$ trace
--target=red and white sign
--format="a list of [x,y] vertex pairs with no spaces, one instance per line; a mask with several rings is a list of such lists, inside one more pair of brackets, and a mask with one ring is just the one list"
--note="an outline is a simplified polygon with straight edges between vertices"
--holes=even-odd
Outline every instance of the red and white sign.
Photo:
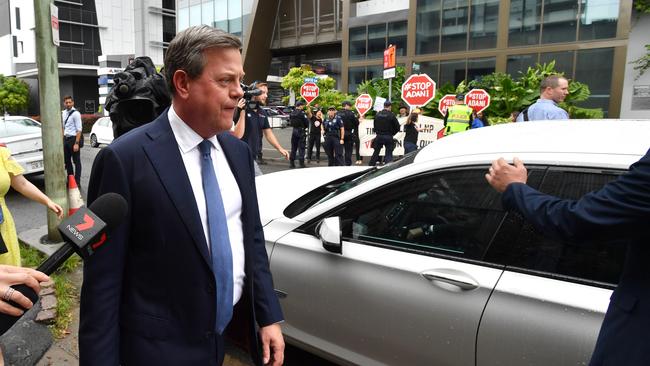
[[60,46],[59,31],[58,7],[53,4],[50,4],[51,20],[52,36],[53,44],[56,46]]
[[365,115],[372,107],[373,103],[372,97],[368,94],[362,94],[357,97],[357,98],[355,102],[355,107],[361,116]]
[[418,74],[416,75],[412,75],[402,84],[401,95],[402,99],[412,108],[425,105],[435,98],[436,84],[427,74]]
[[302,98],[306,100],[307,104],[309,104],[319,96],[319,88],[315,83],[311,82],[305,82],[301,87],[300,94]]
[[441,98],[438,105],[438,109],[443,116],[445,116],[448,108],[456,104],[456,96],[453,94],[448,94]]
[[485,90],[481,89],[474,89],[470,91],[465,95],[465,104],[473,109],[477,113],[478,113],[484,110],[489,106],[490,102],[490,96]]

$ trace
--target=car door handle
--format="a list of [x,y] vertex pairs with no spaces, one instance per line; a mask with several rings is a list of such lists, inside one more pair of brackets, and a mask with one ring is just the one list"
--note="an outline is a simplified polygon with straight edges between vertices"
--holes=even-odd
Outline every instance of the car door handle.
[[472,290],[478,288],[479,286],[478,282],[469,276],[460,272],[453,270],[431,270],[420,273],[424,278],[430,281],[439,281],[447,283],[458,287],[464,290]]

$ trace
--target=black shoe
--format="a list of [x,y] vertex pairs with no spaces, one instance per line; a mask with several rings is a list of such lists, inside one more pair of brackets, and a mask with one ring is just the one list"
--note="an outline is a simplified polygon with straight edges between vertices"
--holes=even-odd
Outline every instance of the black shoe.
[[305,168],[305,164],[304,160],[300,160],[299,163],[300,168]]
[[290,161],[290,168],[292,169],[296,167],[294,161]]

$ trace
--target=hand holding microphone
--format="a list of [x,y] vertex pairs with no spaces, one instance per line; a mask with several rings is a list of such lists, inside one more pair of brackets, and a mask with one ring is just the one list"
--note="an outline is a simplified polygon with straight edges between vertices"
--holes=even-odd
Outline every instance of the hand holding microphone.
[[7,331],[20,317],[27,310],[38,300],[38,294],[40,287],[38,283],[50,279],[46,276],[51,274],[73,254],[78,253],[82,259],[86,259],[102,246],[107,239],[107,234],[121,223],[127,213],[127,203],[123,197],[115,193],[106,193],[95,200],[88,208],[82,207],[73,215],[62,221],[58,228],[65,242],[62,247],[45,260],[36,270],[7,266],[0,267],[0,335]]

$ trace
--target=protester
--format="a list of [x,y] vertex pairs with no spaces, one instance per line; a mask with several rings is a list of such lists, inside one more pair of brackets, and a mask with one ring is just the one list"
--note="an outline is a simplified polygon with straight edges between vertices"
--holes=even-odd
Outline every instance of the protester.
[[400,105],[399,110],[399,117],[405,117],[409,116],[408,109],[408,107],[404,105]]
[[10,187],[29,199],[42,204],[52,211],[61,219],[64,213],[62,207],[55,203],[22,175],[24,170],[11,156],[10,151],[5,147],[0,147],[0,158],[3,162],[0,165],[0,204],[1,208],[0,213],[0,264],[6,264],[16,266],[21,266],[21,258],[19,245],[15,226],[13,218],[5,202],[5,197]]
[[[266,105],[266,101],[268,97],[268,87],[266,83],[258,82],[254,85],[261,91],[261,95],[253,96],[250,103],[246,103],[243,97],[238,103],[238,109],[235,113],[234,118],[237,121],[234,129],[234,135],[247,143],[253,154],[255,167],[256,176],[263,175],[258,165],[263,163],[260,157],[262,150],[262,135],[285,159],[289,159],[289,153],[280,145],[272,131],[268,119],[267,115],[262,106]],[[246,123],[239,123],[243,118]],[[245,107],[245,113],[241,113]],[[239,111],[239,117],[237,116]]]
[[301,99],[295,103],[295,110],[291,112],[289,120],[291,127],[293,127],[291,139],[291,152],[289,158],[290,168],[295,168],[295,160],[298,159],[300,168],[305,168],[304,159],[305,155],[306,131],[309,127],[310,122],[304,111],[305,104]]
[[311,164],[313,155],[313,149],[315,145],[316,150],[315,157],[318,164],[320,161],[320,154],[322,131],[323,115],[321,110],[314,108],[312,111],[312,116],[310,117],[309,136],[308,143],[307,160]]
[[517,117],[516,122],[544,120],[562,120],[569,119],[568,113],[557,105],[566,99],[566,97],[569,93],[568,86],[568,80],[560,75],[552,75],[545,78],[540,85],[540,98],[533,104],[523,110]]
[[404,138],[404,153],[407,154],[413,151],[417,150],[417,145],[418,137],[420,130],[417,124],[418,119],[419,115],[413,112],[409,116],[404,126],[405,137]]
[[399,133],[400,126],[395,115],[391,110],[392,102],[388,100],[384,102],[384,109],[377,113],[374,120],[374,128],[376,135],[374,142],[374,151],[369,163],[370,166],[375,166],[379,157],[382,147],[385,147],[384,163],[390,163],[393,159],[393,154],[394,144],[393,137],[398,131]]
[[[283,364],[284,343],[279,322],[284,320],[273,285],[257,205],[252,153],[248,146],[229,133],[237,101],[244,95],[239,83],[244,74],[239,39],[218,29],[203,25],[190,27],[178,33],[170,43],[165,56],[164,67],[167,81],[173,97],[171,107],[152,122],[133,130],[100,151],[95,160],[91,175],[88,194],[89,204],[106,192],[120,193],[128,202],[129,212],[124,223],[113,231],[104,245],[108,248],[101,256],[92,256],[84,264],[79,341],[80,365],[220,365],[224,358],[224,336],[235,333],[250,340],[250,353],[256,364],[266,363],[276,366]],[[257,339],[262,350],[259,355]]]
[[481,112],[476,113],[472,122],[471,129],[479,128],[487,126],[489,126],[489,124],[487,116],[481,111]]
[[344,124],[345,133],[344,148],[344,161],[346,166],[352,165],[352,159],[353,149],[356,149],[356,165],[360,165],[362,163],[362,159],[360,153],[359,124],[359,120],[351,109],[352,103],[346,100],[342,102],[343,110],[339,111],[338,115],[340,116]]
[[328,166],[344,166],[343,153],[343,147],[345,135],[344,123],[336,113],[336,109],[333,105],[328,108],[328,113],[327,117],[323,123],[323,128],[325,136],[324,146],[324,150],[328,158]]
[[604,240],[608,238],[627,242],[627,256],[618,285],[614,291],[598,337],[590,365],[648,365],[647,340],[650,334],[650,285],[647,267],[650,260],[648,225],[650,216],[650,150],[639,161],[631,165],[627,173],[621,175],[614,181],[605,185],[602,189],[589,193],[578,200],[563,200],[540,192],[527,185],[527,170],[522,162],[516,157],[512,166],[503,159],[495,160],[485,176],[490,185],[503,194],[502,203],[504,208],[518,212],[541,233],[557,239],[579,241],[583,245],[588,245],[591,239]]
[[445,136],[451,135],[451,134],[465,131],[469,129],[472,123],[473,109],[466,105],[464,101],[465,95],[461,93],[456,95],[456,103],[448,108],[445,117],[444,115]]
[[[65,108],[62,112],[63,129],[64,139],[64,161],[67,175],[73,175],[78,185],[80,185],[81,172],[82,168],[80,154],[80,150],[83,145],[83,140],[81,114],[74,107],[74,99],[70,96],[65,96],[63,100]],[[74,163],[74,170],[73,167],[73,161]]]

